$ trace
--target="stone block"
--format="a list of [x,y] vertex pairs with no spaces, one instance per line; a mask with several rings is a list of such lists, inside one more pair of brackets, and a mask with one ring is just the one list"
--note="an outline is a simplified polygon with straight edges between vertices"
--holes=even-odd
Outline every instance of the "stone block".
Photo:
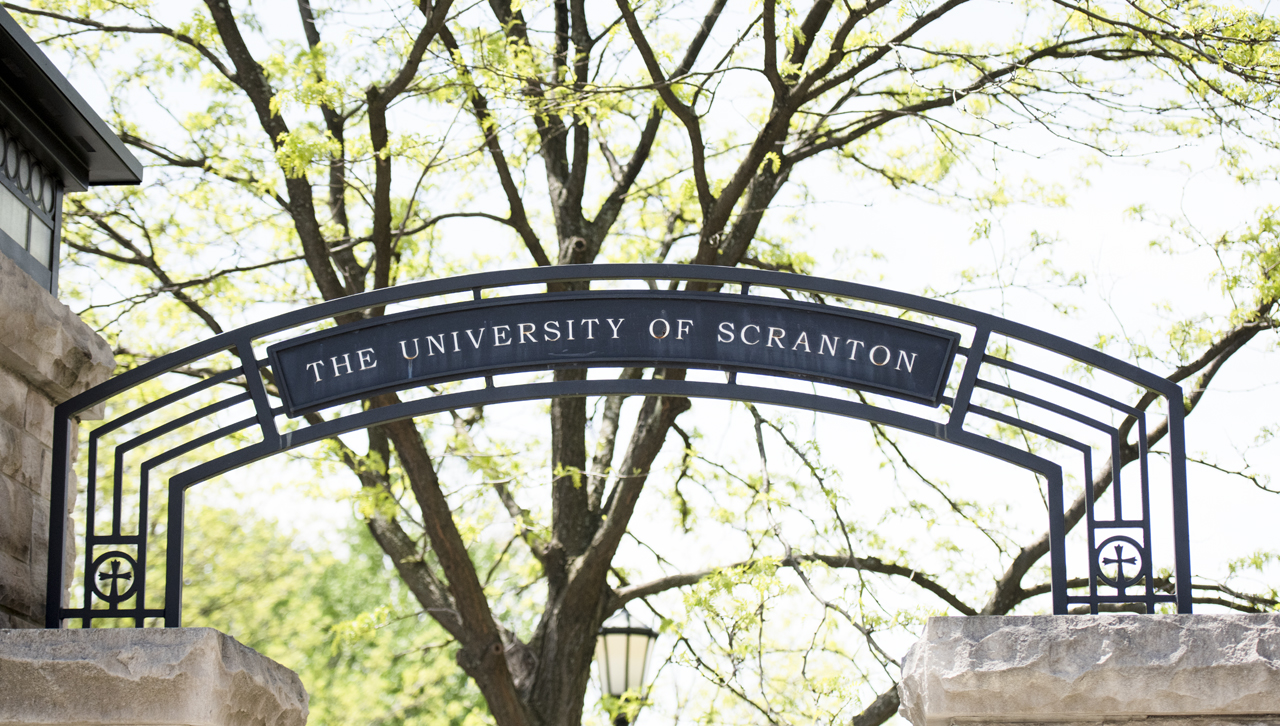
[[[54,405],[106,380],[114,371],[114,357],[106,342],[47,291],[41,289],[7,257],[0,255],[0,384],[0,604],[9,627],[36,627],[42,624],[47,560],[48,501],[53,458],[51,449],[54,427]],[[65,570],[69,575],[74,566],[75,543],[69,536]],[[83,418],[102,417],[102,405],[80,414]],[[74,487],[68,493],[68,507],[74,506]],[[78,444],[73,433],[70,441],[73,457]]]
[[18,485],[10,477],[0,474],[0,550],[23,562],[29,561],[33,542],[33,494],[27,489]]
[[43,499],[37,497],[33,499],[31,544],[33,549],[33,561],[37,556],[42,554],[47,556],[49,528],[49,510],[50,504],[47,498]]
[[16,614],[12,614],[10,628],[16,630],[34,630],[43,628],[43,622],[38,622],[34,619]]
[[25,416],[24,427],[26,431],[48,446],[52,445],[53,432],[54,404],[45,396],[33,389],[28,391],[25,409]]
[[107,379],[114,370],[114,359],[108,344],[69,309],[22,272],[12,260],[0,255],[0,289],[6,292],[0,296],[0,319],[5,321],[5,336],[0,339],[0,365],[16,373],[54,400],[63,401]]
[[308,714],[307,695],[297,674],[219,632],[209,628],[181,628],[173,629],[121,629],[0,631],[0,698],[0,726],[136,726],[142,724],[173,726],[304,726]]
[[47,501],[51,498],[49,496],[52,474],[52,467],[53,457],[52,450],[46,446],[41,446],[38,471],[32,490],[37,494],[38,498]]
[[43,621],[44,583],[39,583],[39,591],[33,581],[28,563],[20,561],[5,553],[0,552],[0,606],[15,614]]
[[7,629],[37,629],[42,627],[42,624],[38,624],[32,620],[19,615],[13,614],[0,608],[0,631]]
[[917,726],[969,723],[1095,724],[1143,720],[1163,725],[1280,723],[1280,614],[1238,615],[1102,615],[1092,616],[972,617],[930,618],[923,637],[906,655],[899,687],[901,714]]
[[29,384],[17,374],[0,366],[0,419],[19,427],[23,426],[25,421],[27,396],[30,389]]
[[11,425],[0,419],[0,473],[8,476],[33,491],[38,491],[42,488],[39,482],[40,476],[44,468],[46,448],[37,439],[20,428]]
[[16,477],[22,466],[22,441],[24,434],[21,428],[0,418],[0,472],[11,477]]
[[47,446],[35,437],[24,431],[19,434],[20,457],[20,466],[18,471],[14,474],[14,478],[34,492],[41,489],[41,476],[44,472]]
[[30,560],[30,570],[33,581],[33,585],[41,594],[40,605],[42,608],[47,599],[44,595],[47,585],[46,580],[47,574],[49,531],[49,504],[47,500],[36,499],[33,504],[32,523],[32,548]]

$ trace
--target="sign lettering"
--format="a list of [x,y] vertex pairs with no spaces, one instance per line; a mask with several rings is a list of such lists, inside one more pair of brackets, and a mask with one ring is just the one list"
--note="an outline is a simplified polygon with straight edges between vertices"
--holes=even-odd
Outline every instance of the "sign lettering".
[[574,367],[682,367],[770,374],[825,382],[938,405],[959,340],[959,334],[887,317],[831,306],[721,293],[587,291],[501,298],[427,308],[334,328],[271,346],[268,351],[288,415],[295,416],[335,404],[420,385],[502,373]]

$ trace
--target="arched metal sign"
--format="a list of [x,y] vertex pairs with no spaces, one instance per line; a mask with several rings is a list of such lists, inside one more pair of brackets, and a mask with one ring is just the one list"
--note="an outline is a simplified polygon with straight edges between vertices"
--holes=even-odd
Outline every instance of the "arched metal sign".
[[960,336],[953,331],[939,330],[886,316],[809,303],[676,291],[586,291],[515,296],[433,307],[326,330],[271,346],[268,351],[286,413],[291,416],[388,391],[485,375],[562,367],[685,367],[766,373],[813,380],[883,393],[937,406]]
[[[66,512],[70,494],[73,418],[92,408],[128,399],[130,408],[88,432],[83,581],[76,606],[64,601],[63,568],[49,566],[47,627],[61,627],[66,620],[131,619],[137,627],[154,618],[173,628],[180,624],[184,492],[196,484],[274,454],[383,422],[484,404],[568,396],[645,395],[715,398],[799,407],[874,422],[956,444],[1034,472],[1046,484],[1053,612],[1112,603],[1175,604],[1178,612],[1191,612],[1182,396],[1180,387],[1126,362],[1027,326],[931,299],[846,282],[772,272],[686,265],[583,265],[478,274],[389,288],[308,307],[222,334],[134,369],[56,408],[51,512]],[[1162,426],[1168,438],[1173,587],[1157,587],[1147,437]],[[517,375],[499,382],[494,376],[564,368],[679,368],[724,371],[723,381],[610,378],[564,381]],[[1044,365],[1055,358],[1166,400],[1166,415],[1157,423],[1101,386],[1081,386]],[[1084,489],[1068,506],[1061,462],[992,434],[993,423],[1059,445],[1076,458]],[[169,469],[164,547],[149,547],[152,471]],[[375,409],[351,405],[374,395],[432,386],[427,394]],[[1084,577],[1068,578],[1067,532],[1080,521],[1087,523],[1076,566]],[[63,562],[68,520],[51,515],[49,563]],[[1118,462],[1130,451],[1134,466],[1094,479],[1094,449]],[[812,382],[809,392],[771,382],[785,379]],[[330,327],[326,321],[360,319],[368,309],[387,313]],[[165,567],[147,569],[155,549],[161,549]],[[185,383],[154,390],[159,380],[177,377]],[[1026,362],[1011,354],[1015,343],[1029,349]],[[1096,448],[1074,430],[1098,434]],[[335,408],[342,416],[307,416]],[[442,390],[434,385],[477,381]]]

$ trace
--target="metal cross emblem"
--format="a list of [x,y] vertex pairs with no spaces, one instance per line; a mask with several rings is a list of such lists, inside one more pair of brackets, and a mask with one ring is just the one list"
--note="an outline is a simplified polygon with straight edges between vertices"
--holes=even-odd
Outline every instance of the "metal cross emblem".
[[[137,564],[133,557],[121,551],[110,551],[101,555],[94,560],[89,582],[95,595],[113,606],[132,597],[138,586]],[[104,591],[102,584],[107,586]]]
[[1122,581],[1126,580],[1123,569],[1124,564],[1137,564],[1137,557],[1123,557],[1123,544],[1118,543],[1114,545],[1115,558],[1105,558],[1101,561],[1105,564],[1117,564],[1115,580]]
[[114,601],[119,598],[119,580],[132,580],[132,572],[127,571],[123,573],[119,572],[121,559],[112,559],[110,562],[110,572],[102,572],[98,574],[98,581],[109,581],[110,585],[110,594],[106,599]]
[[[1144,554],[1143,547],[1130,537],[1122,536],[1114,536],[1103,542],[1098,548],[1097,552],[1099,564],[1097,568],[1098,578],[1105,585],[1122,590],[1138,583],[1142,578]],[[1126,565],[1135,566],[1136,572],[1129,574],[1124,569]],[[1114,566],[1114,576],[1108,576],[1105,570],[1110,566]],[[1106,557],[1106,551],[1109,547],[1114,554],[1114,557]]]

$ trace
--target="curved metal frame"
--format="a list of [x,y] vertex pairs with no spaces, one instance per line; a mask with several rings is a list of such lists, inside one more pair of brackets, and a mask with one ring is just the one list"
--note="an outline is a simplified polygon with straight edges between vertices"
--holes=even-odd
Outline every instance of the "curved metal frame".
[[[102,618],[133,619],[140,628],[146,618],[163,618],[167,628],[180,625],[184,494],[196,484],[271,455],[379,423],[479,405],[548,398],[624,394],[741,400],[819,411],[881,424],[949,442],[1024,468],[1044,478],[1048,491],[1053,610],[1064,615],[1072,604],[1085,604],[1095,613],[1101,603],[1142,603],[1150,613],[1162,602],[1176,603],[1178,612],[1191,612],[1189,545],[1182,405],[1167,406],[1176,594],[1157,593],[1153,585],[1146,415],[1131,406],[1059,377],[985,353],[992,334],[1023,341],[1123,379],[1181,405],[1182,388],[1129,363],[1034,328],[944,302],[860,284],[784,273],[707,266],[625,264],[621,265],[576,265],[475,274],[403,285],[310,306],[216,336],[131,370],[56,407],[55,418],[46,627],[59,628],[67,618],[81,618],[85,627]],[[773,288],[879,304],[971,326],[971,345],[958,350],[966,362],[956,375],[955,397],[943,397],[950,410],[945,423],[848,399],[737,383],[731,372],[725,384],[696,381],[638,380],[547,381],[498,386],[489,375],[484,388],[433,396],[351,414],[284,433],[275,424],[284,407],[272,405],[262,372],[271,362],[255,355],[253,342],[289,329],[371,308],[446,295],[527,285],[618,280],[643,281],[697,281],[714,285]],[[984,390],[1066,418],[1110,435],[1112,460],[1118,460],[1123,443],[1116,428],[1055,402],[978,377],[989,368],[1018,374],[1137,418],[1141,517],[1123,517],[1119,471],[1113,474],[1114,520],[1097,520],[1092,496],[1086,497],[1090,575],[1088,596],[1068,593],[1062,466],[1046,458],[965,429],[970,414],[1018,428],[1082,453],[1085,479],[1092,493],[1092,448],[1061,433],[970,402],[975,390]],[[67,504],[72,473],[74,417],[154,378],[224,351],[233,351],[240,365],[189,385],[93,429],[89,435],[83,608],[64,607],[63,562]],[[156,467],[227,436],[256,428],[263,440],[192,467],[169,478],[165,607],[146,608],[146,521],[150,472]],[[98,448],[103,436],[217,385],[242,378],[246,391],[171,419],[116,446],[111,534],[95,532]],[[190,440],[141,463],[137,535],[122,532],[124,456],[128,451],[230,407],[251,401],[254,415]],[[1104,575],[1095,533],[1113,529],[1142,532],[1137,554],[1123,561],[1142,559],[1137,580],[1121,575],[1115,595],[1098,593],[1115,580]],[[136,606],[123,609],[119,600],[94,608],[96,568],[116,560],[101,553],[122,547],[136,547],[129,593]],[[1125,592],[1137,582],[1145,583],[1140,594]]]

